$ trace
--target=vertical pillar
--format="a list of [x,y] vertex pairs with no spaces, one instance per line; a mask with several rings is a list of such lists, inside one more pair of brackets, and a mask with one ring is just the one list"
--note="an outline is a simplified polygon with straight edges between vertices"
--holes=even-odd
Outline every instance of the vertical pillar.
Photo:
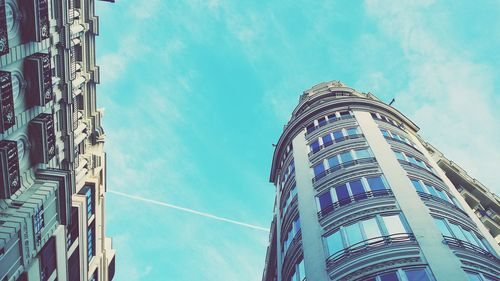
[[465,273],[461,268],[460,262],[447,245],[440,242],[443,240],[442,236],[427,208],[418,195],[414,190],[411,182],[407,175],[406,171],[402,168],[390,146],[382,135],[377,125],[368,112],[358,111],[354,111],[355,116],[363,133],[383,172],[405,217],[408,222],[433,273],[437,281],[467,281],[468,279]]
[[296,185],[298,193],[298,204],[301,227],[304,256],[305,268],[307,280],[322,281],[330,280],[326,270],[326,257],[323,244],[322,236],[323,230],[318,221],[317,214],[317,208],[315,200],[315,190],[312,183],[311,176],[307,145],[305,137],[305,129],[292,140],[293,148],[293,155],[295,163],[295,173]]

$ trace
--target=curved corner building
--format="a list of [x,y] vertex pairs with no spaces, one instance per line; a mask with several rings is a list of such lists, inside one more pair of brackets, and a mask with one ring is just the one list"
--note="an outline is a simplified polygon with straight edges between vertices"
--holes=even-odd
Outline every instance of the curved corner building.
[[[303,94],[281,136],[274,152],[270,180],[276,187],[276,200],[263,281],[322,281],[326,280],[407,281],[485,281],[500,280],[499,246],[491,234],[497,230],[487,226],[468,205],[456,183],[468,184],[465,178],[460,182],[458,168],[454,174],[442,168],[446,161],[433,156],[442,155],[417,135],[418,127],[398,110],[382,102],[370,93],[359,93],[336,80],[314,86]],[[498,210],[498,196],[492,199],[489,208],[493,213]]]

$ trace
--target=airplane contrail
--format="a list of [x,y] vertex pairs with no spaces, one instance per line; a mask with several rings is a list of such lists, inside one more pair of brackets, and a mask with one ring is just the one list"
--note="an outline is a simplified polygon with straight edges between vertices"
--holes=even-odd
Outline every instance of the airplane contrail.
[[108,189],[107,192],[124,197],[135,200],[153,204],[169,208],[178,210],[189,213],[208,218],[229,223],[245,227],[262,231],[269,232],[268,228],[263,227],[242,222],[230,219],[199,211],[163,202],[146,198],[117,191]]

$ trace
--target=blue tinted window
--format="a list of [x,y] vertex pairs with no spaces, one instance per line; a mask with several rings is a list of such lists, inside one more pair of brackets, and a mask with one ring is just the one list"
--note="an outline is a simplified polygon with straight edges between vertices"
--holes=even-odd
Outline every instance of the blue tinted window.
[[332,168],[333,168],[339,165],[339,162],[337,157],[336,155],[328,159],[329,167]]
[[318,165],[314,167],[314,172],[315,176],[317,176],[324,172],[324,167],[323,163],[322,163],[318,164]]
[[343,249],[344,248],[342,240],[341,233],[338,231],[325,238],[327,239],[326,240],[328,248],[328,253],[331,255]]
[[423,188],[421,183],[417,180],[411,180],[412,183],[416,190],[420,192],[426,193]]
[[438,197],[439,197],[434,187],[428,184],[426,184],[427,189],[431,195]]
[[326,146],[332,143],[332,138],[330,134],[329,134],[327,135],[326,135],[322,137],[323,141],[323,144]]
[[345,231],[349,244],[349,246],[351,246],[360,242],[364,240],[361,230],[358,223],[356,223],[345,227]]
[[467,240],[462,231],[462,228],[459,226],[452,223],[449,224],[449,225],[452,231],[456,238],[464,241],[468,241]]
[[344,163],[352,161],[353,159],[351,155],[350,151],[346,151],[348,152],[341,153],[340,156],[342,163]]
[[381,275],[380,276],[380,280],[383,281],[399,281],[398,277],[397,276],[396,272],[392,272],[388,273],[385,274]]
[[408,156],[407,154],[408,161],[412,163],[413,164],[418,165],[418,164],[413,156]]
[[310,146],[312,152],[316,152],[319,151],[320,146],[318,141],[317,140],[313,142],[312,142]]
[[380,190],[387,189],[380,176],[375,177],[367,178],[368,184],[371,190]]
[[343,117],[349,117],[350,116],[350,112],[346,111],[342,112],[340,112],[341,119]]
[[344,183],[343,185],[337,186],[335,189],[340,206],[346,204],[350,202],[349,195],[347,188],[347,187]]
[[475,273],[465,272],[467,273],[467,277],[468,277],[470,281],[482,281],[479,275]]
[[[350,182],[349,183],[351,190],[351,191],[354,196],[360,194],[364,194],[365,192],[365,191],[361,182],[362,181],[358,179]],[[366,197],[366,195],[363,196]],[[360,196],[355,196],[358,197]]]
[[332,203],[332,199],[330,193],[331,192],[327,192],[325,193],[324,193],[319,196],[320,206],[321,210],[323,210],[327,208],[327,207],[331,207]]
[[344,137],[342,133],[342,131],[334,131],[333,134],[335,141],[339,141],[343,139]]
[[390,138],[391,137],[389,133],[387,133],[389,132],[383,129],[381,129],[381,131],[384,137],[386,137]]
[[408,279],[408,281],[430,281],[430,279],[427,274],[424,268],[421,268],[417,269],[411,269],[405,270],[405,273]]
[[315,127],[314,123],[311,124],[306,127],[307,134],[308,133],[309,133],[313,131],[314,131]]
[[318,119],[318,123],[320,127],[325,125],[327,122],[326,123],[326,119],[327,118],[323,117]]
[[369,158],[371,157],[370,153],[368,149],[365,149],[361,150],[355,150],[356,158],[358,159]]
[[347,134],[350,136],[353,136],[358,134],[358,131],[356,127],[352,128],[348,128],[347,130]]
[[436,189],[436,193],[437,192],[439,197],[444,200],[449,202],[449,200],[445,193],[443,191]]
[[332,122],[336,120],[337,120],[337,118],[335,114],[336,113],[328,115],[328,118],[330,122]]
[[398,134],[391,132],[393,136],[393,138],[398,140],[402,140],[400,136]]
[[446,222],[442,219],[437,219],[435,218],[434,220],[436,223],[441,232],[441,234],[445,236],[452,237],[452,235],[447,226]]
[[404,156],[401,152],[395,151],[395,156],[396,154],[397,159],[401,160],[406,161],[405,157]]

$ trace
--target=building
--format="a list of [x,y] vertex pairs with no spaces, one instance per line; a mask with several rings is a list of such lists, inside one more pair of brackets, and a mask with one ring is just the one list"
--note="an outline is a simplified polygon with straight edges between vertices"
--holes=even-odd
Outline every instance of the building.
[[[360,93],[337,81],[319,84],[304,92],[280,138],[274,152],[270,177],[276,188],[276,196],[263,277],[262,281],[321,281],[325,280],[406,281],[464,281],[468,280],[483,281],[500,280],[499,246],[491,234],[498,238],[498,198],[417,135],[419,128],[398,110],[382,102],[370,93]],[[477,210],[481,210],[481,219],[476,214]]]
[[96,85],[99,81],[99,68],[96,64],[95,53],[95,37],[99,32],[99,22],[94,10],[94,0],[0,0],[0,272],[0,281],[22,280],[63,281],[112,280],[115,270],[115,255],[110,238],[105,237],[104,212],[104,198],[106,182],[106,156],[103,148],[105,135],[101,123],[103,112],[96,108]]

